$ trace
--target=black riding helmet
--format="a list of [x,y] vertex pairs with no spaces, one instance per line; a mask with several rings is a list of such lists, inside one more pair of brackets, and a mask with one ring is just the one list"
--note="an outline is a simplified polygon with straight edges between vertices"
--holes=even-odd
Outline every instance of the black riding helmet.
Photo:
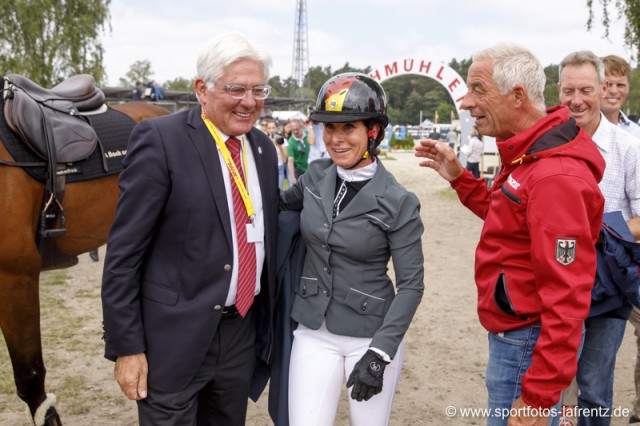
[[378,123],[381,128],[376,139],[369,137],[367,152],[371,155],[375,155],[377,147],[384,137],[384,131],[388,124],[388,118],[386,114],[386,96],[382,87],[376,80],[364,74],[351,72],[339,74],[329,79],[321,88],[318,95],[316,106],[309,118],[314,122],[344,122],[365,121],[369,130],[373,129],[374,123]]

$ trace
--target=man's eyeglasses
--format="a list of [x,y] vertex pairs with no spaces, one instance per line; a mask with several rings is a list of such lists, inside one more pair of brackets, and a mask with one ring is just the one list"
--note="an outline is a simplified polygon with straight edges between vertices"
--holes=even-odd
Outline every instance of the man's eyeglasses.
[[[226,92],[234,99],[243,99],[250,90],[254,99],[262,100],[267,98],[271,91],[271,86],[267,85],[253,86],[255,87],[250,88],[246,86],[237,84],[221,84],[217,86],[220,87]],[[216,85],[216,83],[212,83],[209,87],[209,91],[212,86]]]

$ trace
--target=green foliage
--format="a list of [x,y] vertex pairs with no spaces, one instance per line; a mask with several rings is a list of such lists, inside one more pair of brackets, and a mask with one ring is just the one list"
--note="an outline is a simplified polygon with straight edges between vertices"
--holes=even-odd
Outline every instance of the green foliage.
[[548,108],[549,107],[560,104],[559,97],[558,87],[559,77],[559,65],[553,64],[543,68],[546,76],[546,83],[544,92],[545,104]]
[[636,68],[632,70],[628,99],[623,107],[624,112],[628,115],[640,115],[640,69]]
[[469,68],[473,61],[471,57],[467,59],[463,59],[459,63],[454,57],[448,65],[455,70],[462,78],[466,80]]
[[274,76],[269,79],[268,82],[272,89],[271,97],[283,97],[288,98],[290,93],[290,89],[293,84],[295,84],[295,80],[290,77],[285,80],[281,80],[280,76]]
[[406,144],[406,148],[409,149],[413,149],[415,145],[415,143],[412,135],[410,133],[408,134],[407,135]]
[[187,79],[179,77],[172,80],[167,80],[163,85],[164,88],[168,90],[183,91],[193,91],[194,79]]
[[309,68],[308,78],[310,83],[311,89],[317,94],[321,87],[333,74],[330,66],[323,68],[319,66]]
[[343,66],[333,71],[332,70],[331,65],[323,68],[320,66],[310,67],[309,71],[306,78],[310,81],[311,95],[309,98],[315,100],[320,89],[325,82],[330,78],[335,75],[347,72],[358,72],[366,74],[372,71],[370,66],[363,68],[357,68],[350,66],[348,62]]
[[[275,97],[284,97],[285,95],[285,89],[281,80],[279,76],[273,76],[275,77],[272,77],[268,80],[268,84],[272,87],[272,91],[270,96]],[[286,93],[288,94],[288,90]]]
[[[610,33],[609,30],[612,24],[610,9],[613,7],[617,12],[616,20],[620,20],[625,17],[626,22],[624,36],[625,45],[631,50],[635,52],[635,56],[636,60],[640,60],[640,0],[599,0],[602,7],[602,18],[600,20],[604,27],[605,37],[608,38]],[[587,24],[588,31],[592,29],[595,17],[593,0],[586,0],[589,13]]]
[[402,118],[403,120],[403,113],[401,109],[399,108],[395,108],[391,105],[388,105],[387,110],[387,114],[389,118],[390,123],[396,124],[401,123],[403,123]]
[[81,73],[92,74],[98,83],[104,80],[103,54],[104,50],[100,41],[100,35],[109,25],[109,5],[112,0],[0,0],[0,69],[4,73],[15,73],[24,75],[39,84],[47,87],[51,87],[69,76]]
[[[328,79],[337,74],[347,72],[359,72],[367,74],[371,71],[371,67],[367,67],[362,69],[351,67],[347,61],[344,66],[332,72],[331,66],[324,67],[318,66],[311,67],[305,77],[305,81],[309,81],[310,88],[303,88],[302,98],[310,100],[315,104],[318,92],[322,86]],[[283,81],[280,76],[274,76],[269,79],[268,83],[272,88],[272,92],[271,97],[282,97],[286,98],[290,97],[291,87],[297,83],[290,77]],[[282,107],[274,107],[274,110],[289,108],[284,106]]]
[[418,123],[420,116],[420,111],[424,108],[429,108],[425,104],[425,99],[417,90],[413,90],[406,99],[406,102],[404,103],[403,114],[406,122],[413,124]]
[[428,118],[433,121],[437,110],[441,118],[448,122],[451,110],[456,110],[452,100],[447,90],[436,81],[429,78],[413,75],[401,75],[385,81],[382,84],[387,96],[388,110],[390,121],[395,124],[419,124],[421,110],[424,118]]
[[413,150],[415,146],[414,140],[411,134],[407,134],[407,139],[401,139],[396,137],[395,133],[392,133],[390,138],[389,145],[392,149],[406,149]]
[[450,103],[440,103],[436,109],[438,115],[441,123],[451,123],[451,114],[453,111],[454,118],[457,118],[456,108]]
[[130,86],[134,86],[137,81],[141,82],[144,84],[152,80],[151,77],[154,73],[151,68],[151,64],[149,60],[138,60],[131,65],[129,70],[126,75],[128,84]]

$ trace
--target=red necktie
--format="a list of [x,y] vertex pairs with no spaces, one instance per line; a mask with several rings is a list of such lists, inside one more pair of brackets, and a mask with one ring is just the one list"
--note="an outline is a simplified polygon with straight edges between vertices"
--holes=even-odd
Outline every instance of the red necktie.
[[[238,253],[238,277],[236,303],[236,307],[240,315],[244,317],[252,304],[254,299],[256,276],[256,255],[255,244],[247,241],[246,225],[250,222],[242,197],[234,179],[231,176],[230,181],[232,191],[233,205],[236,226]],[[226,143],[242,181],[245,182],[241,159],[240,142],[237,138],[229,138]]]

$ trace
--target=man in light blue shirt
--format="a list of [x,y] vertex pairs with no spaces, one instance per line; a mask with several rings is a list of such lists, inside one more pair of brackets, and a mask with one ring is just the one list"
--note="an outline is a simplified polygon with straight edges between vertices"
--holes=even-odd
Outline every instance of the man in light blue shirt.
[[606,88],[601,105],[601,110],[607,119],[611,122],[637,138],[640,139],[640,126],[629,119],[622,110],[622,108],[628,97],[630,86],[631,67],[625,59],[615,55],[610,55],[601,58],[605,66],[605,74]]

